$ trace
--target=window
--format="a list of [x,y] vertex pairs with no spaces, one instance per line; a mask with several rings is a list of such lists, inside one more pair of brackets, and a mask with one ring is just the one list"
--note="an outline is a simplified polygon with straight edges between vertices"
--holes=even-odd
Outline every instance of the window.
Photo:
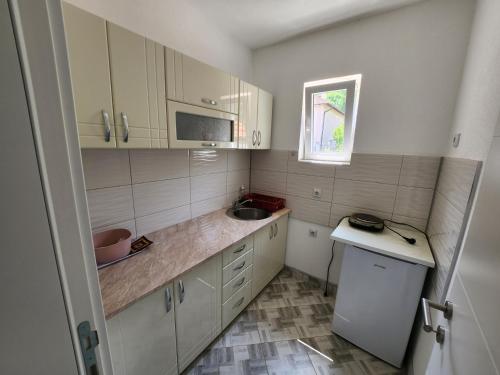
[[348,76],[304,83],[301,129],[299,151],[299,161],[338,164],[346,164],[350,162],[352,152],[361,79],[361,75]]

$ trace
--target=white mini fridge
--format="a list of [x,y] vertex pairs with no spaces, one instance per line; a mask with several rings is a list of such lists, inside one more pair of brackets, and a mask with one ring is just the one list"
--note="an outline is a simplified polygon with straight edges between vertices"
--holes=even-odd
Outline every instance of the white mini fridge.
[[340,277],[335,304],[332,331],[363,349],[397,367],[401,367],[414,320],[427,270],[426,266],[384,255],[350,245],[345,245]]

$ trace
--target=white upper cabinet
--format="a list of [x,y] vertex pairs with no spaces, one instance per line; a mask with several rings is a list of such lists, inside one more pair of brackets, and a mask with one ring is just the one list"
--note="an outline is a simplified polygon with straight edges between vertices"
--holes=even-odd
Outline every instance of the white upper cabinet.
[[260,149],[270,149],[271,147],[272,114],[273,97],[270,93],[266,91],[259,88],[258,91],[258,100],[257,123],[257,137],[258,135],[257,147]]
[[208,108],[236,114],[238,113],[238,84],[239,80],[237,77],[168,48],[166,50],[167,90],[169,99]]
[[74,99],[81,147],[115,148],[116,144],[112,100],[106,26],[105,20],[73,6],[63,2],[64,19]]
[[259,89],[255,86],[240,80],[239,120],[238,141],[238,148],[243,149],[254,149],[258,148],[257,118],[258,108],[258,97]]
[[218,255],[207,261],[175,280],[175,308],[178,360],[180,373],[188,366],[221,331],[222,265],[222,256]]
[[[162,48],[156,43],[117,25],[108,22],[109,53],[111,70],[112,88],[117,136],[117,145],[121,148],[144,148],[159,147],[160,132],[159,125],[159,108],[162,113],[162,121],[166,124],[166,107],[164,90],[159,92],[157,82],[165,82],[161,73],[163,69],[163,61]],[[164,98],[160,102],[158,98]]]

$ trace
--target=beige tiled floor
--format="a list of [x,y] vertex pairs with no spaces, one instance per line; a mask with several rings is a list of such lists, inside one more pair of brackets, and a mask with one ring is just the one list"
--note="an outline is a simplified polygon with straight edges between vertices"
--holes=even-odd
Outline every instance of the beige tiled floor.
[[375,374],[401,374],[402,372],[356,347],[340,337],[333,334],[330,329],[334,303],[333,297],[325,297],[317,282],[298,272],[284,269],[261,293],[190,367],[184,374],[264,374],[268,375],[297,374],[325,375],[330,374],[342,375]]

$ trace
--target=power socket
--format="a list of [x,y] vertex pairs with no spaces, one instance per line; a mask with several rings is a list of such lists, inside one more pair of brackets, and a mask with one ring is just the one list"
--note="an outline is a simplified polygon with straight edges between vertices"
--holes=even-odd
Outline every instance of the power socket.
[[316,238],[318,234],[318,230],[310,229],[309,230],[309,236],[315,238]]
[[313,192],[312,196],[317,199],[321,198],[321,189],[319,188],[313,188]]

